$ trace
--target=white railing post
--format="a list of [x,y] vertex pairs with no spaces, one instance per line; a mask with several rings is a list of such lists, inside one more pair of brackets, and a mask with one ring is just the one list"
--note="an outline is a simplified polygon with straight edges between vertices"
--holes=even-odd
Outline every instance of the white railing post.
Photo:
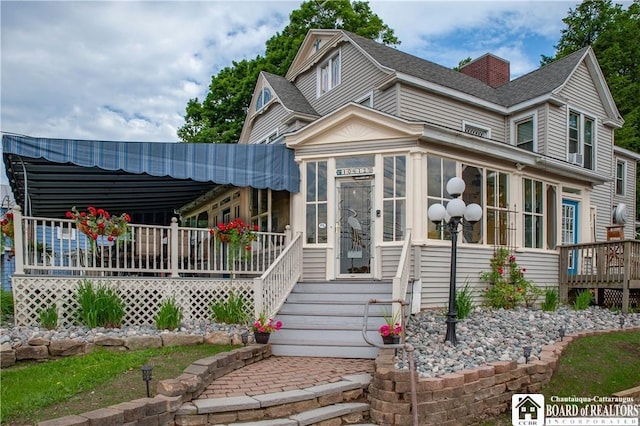
[[13,245],[15,265],[15,274],[24,274],[24,246],[23,231],[25,228],[23,222],[23,218],[20,206],[16,205],[13,207],[14,225],[14,238]]
[[285,239],[284,243],[285,247],[292,241],[292,233],[291,226],[286,224],[284,233],[285,235]]
[[264,307],[263,296],[263,277],[257,277],[253,279],[254,287],[254,318],[258,318],[263,311]]
[[177,218],[173,217],[171,220],[170,231],[170,243],[169,252],[171,272],[171,277],[179,277],[179,271],[178,273],[179,263],[179,255],[178,251],[179,243],[179,236]]

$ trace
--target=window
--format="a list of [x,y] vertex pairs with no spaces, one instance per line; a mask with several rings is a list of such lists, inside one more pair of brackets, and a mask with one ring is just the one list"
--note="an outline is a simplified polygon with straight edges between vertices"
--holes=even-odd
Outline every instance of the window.
[[504,246],[509,244],[509,212],[508,208],[509,198],[509,178],[508,174],[492,170],[487,170],[486,180],[486,187],[487,209],[486,213],[487,229],[487,244]]
[[319,80],[318,91],[319,95],[323,95],[330,90],[340,84],[341,80],[341,66],[340,53],[338,53],[330,58],[330,59],[321,65],[319,69]]
[[259,144],[271,144],[275,142],[278,138],[279,136],[279,132],[276,128],[276,130],[272,132],[264,138],[257,143]]
[[[468,205],[474,203],[483,206],[483,169],[474,166],[466,165],[462,165],[462,178],[465,183],[465,189],[462,195],[463,201]],[[468,223],[461,227],[463,239],[462,241],[466,243],[481,243],[483,231],[482,220],[472,225]]]
[[383,241],[398,241],[403,240],[406,226],[406,156],[402,155],[400,156],[388,156],[384,157],[384,177],[383,200]]
[[491,132],[489,128],[473,123],[463,121],[463,132],[476,136],[486,138],[491,138]]
[[515,117],[511,120],[510,131],[511,144],[517,147],[534,153],[537,149],[537,113],[533,113],[523,114]]
[[[432,205],[438,203],[445,205],[450,198],[446,191],[446,185],[449,179],[456,176],[456,162],[452,160],[430,155],[427,158],[427,188],[428,208]],[[438,229],[433,222],[428,221],[428,238],[435,239],[450,239],[450,233],[445,229]]]
[[616,176],[615,191],[616,195],[625,196],[626,176],[626,162],[621,160],[617,160],[616,171]]
[[266,87],[264,87],[260,92],[256,101],[255,109],[257,111],[261,109],[266,105],[268,104],[271,99],[271,96],[270,89]]
[[585,168],[595,170],[595,120],[575,111],[570,111],[568,123],[568,161],[574,164],[582,166]]
[[533,119],[531,118],[516,123],[516,146],[523,149],[534,152],[534,141],[533,134],[534,130]]
[[306,242],[311,244],[318,243],[327,243],[327,219],[327,161],[307,162],[306,169],[306,184],[307,188],[306,207]]
[[269,189],[251,189],[251,202],[250,206],[251,218],[251,225],[258,225],[260,231],[269,231],[268,215],[269,211]]
[[543,210],[543,182],[525,178],[523,180],[523,192],[524,196],[523,203],[524,207],[523,211],[524,233],[524,246],[530,248],[542,248],[543,240],[543,227],[544,223]]

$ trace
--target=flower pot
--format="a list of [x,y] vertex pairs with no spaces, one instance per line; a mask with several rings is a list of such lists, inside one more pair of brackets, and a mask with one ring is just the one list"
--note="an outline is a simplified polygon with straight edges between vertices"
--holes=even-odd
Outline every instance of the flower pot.
[[267,344],[269,340],[270,334],[271,333],[257,332],[257,330],[254,334],[255,342],[261,344]]
[[384,344],[399,344],[400,342],[400,336],[398,335],[389,335],[387,336],[381,336]]
[[217,236],[219,241],[225,243],[231,242],[230,241],[230,235],[222,233],[218,233]]

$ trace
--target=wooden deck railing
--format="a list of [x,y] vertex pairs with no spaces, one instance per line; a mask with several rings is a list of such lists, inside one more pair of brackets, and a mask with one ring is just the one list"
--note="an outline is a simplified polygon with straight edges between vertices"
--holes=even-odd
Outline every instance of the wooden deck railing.
[[[576,288],[603,289],[616,289],[622,292],[622,309],[626,314],[630,303],[630,294],[640,294],[640,241],[632,240],[623,240],[619,241],[610,241],[560,246],[560,261],[559,282],[561,299],[566,301],[569,289]],[[634,299],[634,303],[639,303]],[[640,295],[634,297],[640,298]]]
[[287,242],[287,233],[256,232],[257,239],[251,243],[250,250],[243,247],[233,254],[229,244],[221,243],[210,234],[208,229],[178,226],[175,218],[169,226],[155,226],[130,224],[130,232],[113,239],[101,235],[95,242],[78,230],[72,220],[22,216],[19,209],[14,209],[14,224],[15,274],[34,275],[147,275],[173,277],[188,276],[237,275],[258,276],[267,270],[284,249]]

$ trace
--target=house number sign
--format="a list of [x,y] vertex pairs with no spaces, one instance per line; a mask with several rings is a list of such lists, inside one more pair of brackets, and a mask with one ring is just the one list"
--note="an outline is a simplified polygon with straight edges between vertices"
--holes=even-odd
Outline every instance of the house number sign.
[[374,172],[373,167],[353,167],[351,168],[342,168],[336,169],[336,176],[356,176],[373,174]]

